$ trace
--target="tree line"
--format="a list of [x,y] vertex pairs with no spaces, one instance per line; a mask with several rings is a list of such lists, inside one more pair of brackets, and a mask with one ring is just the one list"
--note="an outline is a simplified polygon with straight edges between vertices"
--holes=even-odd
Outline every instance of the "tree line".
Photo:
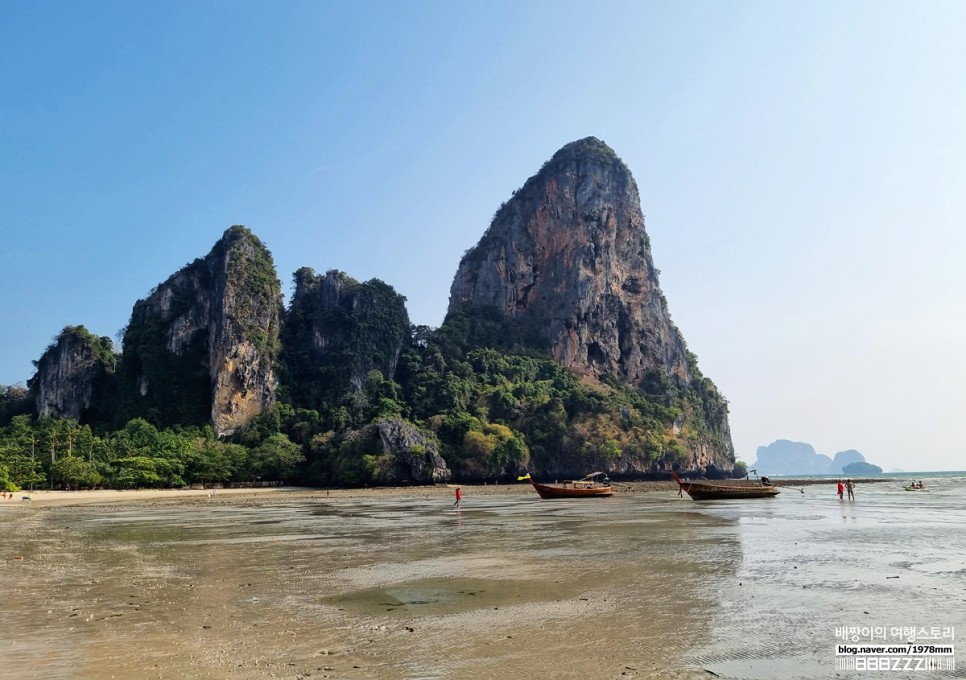
[[252,482],[289,479],[304,461],[301,448],[281,433],[273,433],[250,447],[216,438],[210,427],[160,429],[143,419],[132,419],[120,430],[100,434],[72,419],[41,418],[36,420],[27,415],[16,415],[0,431],[0,487],[8,491],[45,488],[74,489],[106,487],[118,489],[182,487],[193,484]]

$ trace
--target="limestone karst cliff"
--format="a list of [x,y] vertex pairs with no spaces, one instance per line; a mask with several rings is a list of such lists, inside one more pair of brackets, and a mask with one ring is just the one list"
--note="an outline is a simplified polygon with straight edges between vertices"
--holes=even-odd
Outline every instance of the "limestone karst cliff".
[[93,336],[83,325],[65,327],[36,363],[37,373],[28,383],[35,400],[37,414],[42,417],[67,418],[81,422],[95,420],[105,387],[114,371],[117,358],[110,338]]
[[312,269],[306,267],[294,272],[295,288],[282,331],[283,352],[282,357],[288,398],[305,407],[321,408],[323,402],[339,399],[349,392],[358,392],[372,371],[378,371],[384,380],[393,381],[402,347],[409,341],[410,323],[404,298],[386,284],[376,279],[361,283],[342,272],[332,270],[317,276]]
[[652,258],[636,183],[627,167],[605,143],[591,136],[564,146],[498,210],[491,224],[477,245],[464,254],[450,290],[449,316],[474,309],[495,309],[505,318],[538,334],[558,363],[592,380],[610,377],[643,388],[666,381],[693,393],[691,413],[713,437],[691,444],[695,468],[712,464],[729,468],[733,463],[733,451],[724,403],[712,382],[701,376],[679,330],[673,325]]
[[[43,356],[31,385],[39,414],[71,417],[116,430],[141,417],[157,428],[209,425],[231,445],[249,447],[253,459],[297,450],[304,463],[296,474],[302,482],[347,484],[509,479],[524,471],[564,478],[594,469],[625,477],[664,472],[672,467],[721,473],[732,469],[734,459],[725,400],[701,370],[670,317],[652,260],[637,187],[627,167],[605,143],[591,137],[564,146],[500,208],[479,243],[464,255],[453,282],[447,318],[439,329],[411,326],[404,297],[378,278],[362,283],[335,269],[321,276],[305,266],[294,273],[294,292],[286,311],[271,253],[248,229],[229,228],[206,256],[189,263],[134,305],[120,359],[99,353],[103,340],[80,342],[69,333]],[[236,449],[230,449],[234,476],[256,473]],[[202,457],[218,446],[193,442]],[[202,474],[186,464],[184,474]]]
[[279,348],[279,334],[282,309],[281,289],[269,250],[247,228],[235,226],[228,229],[206,257],[193,261],[157,287],[148,298],[137,302],[124,335],[120,393],[120,421],[140,414],[159,424],[210,423],[217,434],[228,433],[249,422],[275,400],[276,381],[275,364]]
[[531,324],[542,329],[555,359],[578,374],[598,377],[606,373],[640,385],[649,370],[656,369],[684,384],[691,380],[683,338],[671,321],[651,257],[637,186],[629,170],[609,147],[593,137],[567,144],[499,210],[480,242],[463,257],[451,288],[449,312],[472,306],[495,306],[509,318],[539,321]]

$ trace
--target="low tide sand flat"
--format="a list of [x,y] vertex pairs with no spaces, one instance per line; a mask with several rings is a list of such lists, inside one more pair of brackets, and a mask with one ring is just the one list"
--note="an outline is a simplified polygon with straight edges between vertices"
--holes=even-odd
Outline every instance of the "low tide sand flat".
[[604,503],[543,503],[528,484],[463,487],[463,511],[440,513],[454,501],[448,487],[329,491],[292,489],[179,492],[79,492],[71,497],[37,492],[29,503],[16,499],[0,504],[0,585],[0,667],[27,678],[449,678],[708,678],[710,671],[729,678],[834,678],[834,627],[869,623],[966,626],[962,573],[966,539],[956,528],[966,522],[963,479],[932,480],[928,500],[905,492],[900,484],[859,484],[855,503],[838,501],[831,484],[808,487],[806,494],[783,494],[769,502],[733,500],[696,504],[668,486],[616,493]]

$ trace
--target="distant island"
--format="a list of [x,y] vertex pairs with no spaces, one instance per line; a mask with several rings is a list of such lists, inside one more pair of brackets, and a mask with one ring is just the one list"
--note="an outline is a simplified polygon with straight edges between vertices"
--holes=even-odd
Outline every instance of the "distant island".
[[788,474],[820,475],[829,474],[878,474],[882,472],[881,467],[868,463],[862,453],[853,449],[836,452],[833,457],[817,453],[811,444],[784,440],[777,440],[766,446],[760,446],[757,450],[757,461],[751,466],[761,474],[771,475]]
[[841,471],[848,475],[871,474],[879,474],[883,471],[881,467],[865,462],[855,462],[844,466]]

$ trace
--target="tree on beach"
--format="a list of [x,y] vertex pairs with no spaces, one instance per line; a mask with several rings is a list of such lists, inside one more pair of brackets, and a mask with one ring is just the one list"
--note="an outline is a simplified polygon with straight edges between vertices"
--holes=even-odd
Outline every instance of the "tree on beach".
[[23,448],[13,441],[5,438],[0,441],[0,463],[5,471],[5,478],[0,480],[0,486],[6,485],[8,491],[24,488],[32,488],[45,482],[46,478],[41,469],[40,461],[24,452]]
[[102,478],[93,465],[76,456],[65,456],[54,463],[51,470],[51,476],[54,483],[67,489],[76,488],[92,488],[101,484]]
[[289,440],[286,435],[280,433],[271,436],[250,452],[250,471],[249,476],[257,480],[267,479],[284,481],[291,478],[300,464],[304,462],[305,458],[301,448]]

